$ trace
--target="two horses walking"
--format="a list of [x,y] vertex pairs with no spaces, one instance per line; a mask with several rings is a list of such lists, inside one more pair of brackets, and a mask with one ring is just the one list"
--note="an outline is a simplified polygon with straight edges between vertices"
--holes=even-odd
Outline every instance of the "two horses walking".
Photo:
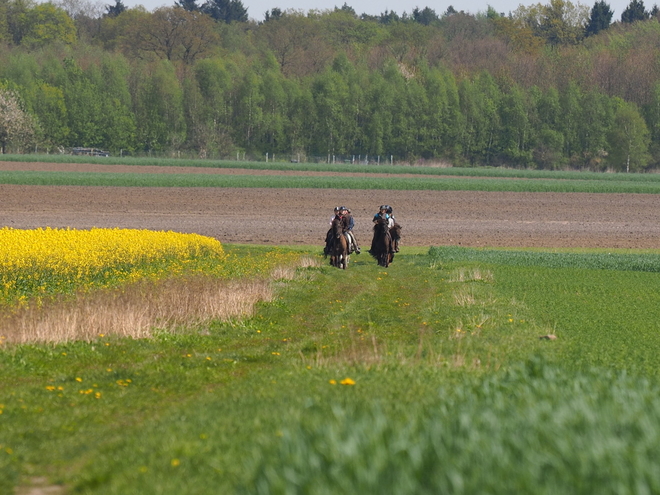
[[[374,225],[374,233],[371,245],[370,253],[377,261],[380,266],[388,267],[394,257],[395,252],[393,239],[400,239],[400,235],[401,227],[397,224],[390,228],[387,219],[383,218],[378,220]],[[338,268],[346,269],[349,261],[349,245],[343,232],[341,220],[335,219],[332,221],[331,233],[333,239],[332,248],[330,249],[331,265]]]

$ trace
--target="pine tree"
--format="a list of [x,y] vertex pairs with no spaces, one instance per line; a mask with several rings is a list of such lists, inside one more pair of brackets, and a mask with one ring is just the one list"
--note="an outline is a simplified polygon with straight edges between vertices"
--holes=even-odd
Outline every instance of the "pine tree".
[[606,29],[610,26],[613,15],[613,12],[608,4],[604,0],[596,1],[592,8],[589,21],[586,27],[586,36],[590,36],[598,34],[601,31]]
[[638,21],[646,20],[650,17],[644,6],[643,0],[631,0],[630,4],[627,7],[622,14],[621,18],[621,22],[626,23],[632,23]]
[[248,19],[247,8],[245,8],[241,0],[209,0],[201,6],[201,11],[209,15],[218,22],[232,23],[230,22],[246,22]]

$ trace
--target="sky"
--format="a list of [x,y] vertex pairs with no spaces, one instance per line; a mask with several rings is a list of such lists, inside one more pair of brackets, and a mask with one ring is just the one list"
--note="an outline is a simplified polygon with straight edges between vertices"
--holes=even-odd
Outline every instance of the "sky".
[[[462,10],[471,14],[475,14],[486,11],[490,4],[497,12],[506,14],[517,9],[521,4],[527,6],[539,3],[550,4],[549,0],[445,0],[441,2],[430,0],[308,0],[242,0],[243,5],[247,8],[249,18],[259,21],[264,20],[264,13],[276,7],[282,10],[292,9],[305,11],[314,10],[328,10],[340,7],[345,3],[352,7],[358,15],[365,13],[371,15],[377,15],[386,11],[393,11],[400,15],[404,12],[410,13],[417,7],[421,9],[428,7],[434,10],[438,15],[442,15],[451,4],[458,12]],[[147,10],[151,11],[157,7],[174,5],[174,0],[121,0],[127,8],[143,5]],[[617,21],[621,19],[621,14],[631,0],[605,0],[614,13],[612,21]],[[571,0],[575,3],[579,3],[592,7],[596,0]],[[644,4],[648,11],[655,5],[653,1],[647,0]],[[114,1],[109,0],[105,3],[114,5]],[[205,0],[200,0],[197,4],[203,4]]]

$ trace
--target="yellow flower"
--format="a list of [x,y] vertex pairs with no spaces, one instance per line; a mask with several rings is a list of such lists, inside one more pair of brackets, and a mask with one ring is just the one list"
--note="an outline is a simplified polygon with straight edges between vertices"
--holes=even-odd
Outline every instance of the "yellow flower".
[[180,460],[177,458],[175,458],[171,460],[171,466],[174,467],[178,467],[180,464]]
[[337,383],[337,381],[333,379],[329,380],[329,383],[332,385],[336,385]]
[[346,378],[340,382],[340,384],[345,385],[355,385],[356,383],[353,379],[346,377],[348,378]]

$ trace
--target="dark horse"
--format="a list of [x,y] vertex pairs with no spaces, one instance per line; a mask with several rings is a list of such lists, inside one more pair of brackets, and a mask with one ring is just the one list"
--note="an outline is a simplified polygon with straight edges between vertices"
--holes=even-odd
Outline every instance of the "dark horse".
[[377,261],[380,266],[387,267],[392,262],[394,255],[393,243],[387,219],[381,218],[374,224],[374,236],[372,242],[372,246],[370,253]]
[[348,243],[343,231],[342,221],[335,218],[332,223],[331,231],[332,229],[333,244],[330,252],[331,256],[331,265],[338,268],[346,269],[348,262]]

